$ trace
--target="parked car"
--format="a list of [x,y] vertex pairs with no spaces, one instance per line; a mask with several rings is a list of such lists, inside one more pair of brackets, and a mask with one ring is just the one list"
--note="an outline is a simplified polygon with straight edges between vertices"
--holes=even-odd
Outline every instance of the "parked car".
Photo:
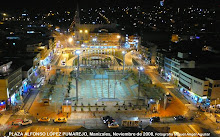
[[67,63],[63,61],[62,63],[61,61],[61,65],[65,66],[66,64]]
[[174,117],[175,121],[180,121],[185,120],[185,117],[181,115],[177,116]]
[[19,122],[19,125],[26,126],[27,125],[31,125],[32,124],[32,120],[28,119],[25,118],[23,121]]
[[12,125],[25,125],[32,124],[32,120],[27,119],[25,118],[24,120],[12,122]]
[[160,117],[152,117],[151,119],[150,117],[150,122],[160,122]]
[[63,117],[58,118],[54,119],[54,123],[66,123],[67,122],[67,118]]
[[191,117],[190,120],[193,121],[194,119],[194,117]]
[[43,117],[39,119],[38,118],[38,122],[49,122],[50,120],[51,119],[47,117]]
[[115,121],[112,117],[108,116],[103,116],[105,117],[101,117],[102,120],[104,124],[107,124],[108,122],[113,123]]
[[109,121],[108,124],[108,128],[118,128],[119,126],[116,122],[110,123]]

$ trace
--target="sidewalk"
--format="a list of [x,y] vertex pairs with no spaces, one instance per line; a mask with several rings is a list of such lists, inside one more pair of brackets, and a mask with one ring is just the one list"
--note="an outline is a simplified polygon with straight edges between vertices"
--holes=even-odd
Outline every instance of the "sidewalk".
[[0,125],[5,125],[8,120],[11,116],[11,114],[9,114],[1,116],[0,121]]
[[218,124],[216,121],[216,119],[215,114],[210,113],[206,112],[204,112],[204,113],[208,119],[209,119],[214,123]]
[[210,131],[212,132],[213,130],[214,134],[215,134],[219,136],[220,136],[220,123],[217,123],[216,120],[215,114],[210,113],[206,112],[204,112],[205,118],[201,121],[203,125],[207,126],[210,130],[211,129]]

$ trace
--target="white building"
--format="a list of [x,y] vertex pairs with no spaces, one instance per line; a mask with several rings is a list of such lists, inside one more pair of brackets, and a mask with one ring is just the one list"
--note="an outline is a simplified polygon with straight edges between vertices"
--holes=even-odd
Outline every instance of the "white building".
[[220,98],[220,73],[218,70],[214,69],[208,69],[188,68],[183,68],[185,69],[181,69],[179,74],[179,84],[180,92],[193,101],[194,101],[194,103],[208,103],[211,101],[218,100],[216,99]]
[[195,61],[191,60],[188,58],[188,54],[179,52],[178,53],[177,57],[168,57],[168,56],[164,58],[164,68],[165,76],[166,80],[173,82],[176,85],[178,85],[179,79],[179,72],[181,68],[195,68]]

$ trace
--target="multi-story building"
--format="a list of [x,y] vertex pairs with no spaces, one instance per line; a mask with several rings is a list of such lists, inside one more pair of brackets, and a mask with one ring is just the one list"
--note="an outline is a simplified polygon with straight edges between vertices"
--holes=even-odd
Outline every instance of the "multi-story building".
[[220,74],[218,70],[216,69],[208,69],[190,68],[184,68],[180,70],[179,80],[179,84],[180,92],[196,103],[201,103],[205,105],[209,105],[210,101],[212,101],[219,100],[220,96]]
[[82,47],[87,48],[93,48],[98,49],[96,48],[103,49],[114,49],[119,48],[121,41],[121,36],[119,33],[112,31],[109,32],[109,29],[103,29],[102,26],[97,25],[95,30],[94,30],[89,27],[91,26],[86,24],[86,26],[83,25],[83,26],[81,29],[79,25],[79,30],[74,31],[75,33],[75,38],[76,44]]
[[163,76],[164,76],[164,59],[168,53],[166,50],[162,49],[162,50],[157,51],[156,62],[157,69],[160,75]]
[[73,23],[70,25],[72,26],[71,31],[75,32],[73,33],[76,45],[85,48],[104,49],[118,49],[121,44],[121,36],[117,31],[116,27],[117,27],[115,23],[101,24],[82,24],[80,23],[79,10],[77,6],[77,10],[74,19]]
[[[55,44],[54,45],[54,40],[51,39],[51,41],[50,39],[48,45],[45,45],[42,43],[33,44],[27,45],[26,51],[29,52],[35,53],[38,52],[40,53],[40,62],[35,62],[35,65],[39,64],[41,66],[47,66],[53,57],[54,50]],[[38,60],[38,56],[36,59]]]
[[166,56],[164,59],[164,66],[165,78],[167,81],[171,81],[172,82],[176,85],[178,85],[179,79],[179,72],[181,68],[195,68],[195,61],[194,61],[189,58],[188,59],[188,54],[184,53],[178,52],[177,58],[176,56],[171,57],[173,56]]
[[22,85],[19,90],[21,96],[23,96],[29,92],[31,87],[33,87],[33,85],[38,78],[39,76],[40,71],[39,67],[40,61],[40,53],[38,52],[31,53],[27,52],[21,52],[16,54],[12,56],[14,57],[9,56],[8,57],[6,53],[2,58],[2,59],[6,60],[10,60],[10,61],[18,63],[22,65]]
[[22,67],[20,64],[16,64],[11,61],[7,61],[3,60],[5,61],[0,61],[0,100],[1,104],[0,105],[0,109],[2,110],[6,109],[6,107],[13,105],[15,105],[20,102],[16,102],[17,98],[21,97],[20,96],[20,94],[19,90],[22,84]]
[[85,39],[82,45],[80,46],[87,48],[94,48],[107,49],[111,48],[110,49],[114,48],[115,49],[119,47],[120,45],[120,37],[121,37],[119,33],[109,33],[106,31],[102,32],[102,31],[98,33],[89,33],[88,35],[88,39]]
[[126,35],[125,38],[125,47],[127,48],[136,49],[140,48],[141,37],[140,37],[137,35],[130,35],[130,37],[127,33]]
[[[147,60],[147,62],[153,65],[157,64],[156,63],[157,57],[157,45],[154,44],[150,42],[149,42],[144,46],[139,46],[139,52],[143,53],[144,52],[146,60]],[[141,50],[143,49],[146,51]]]

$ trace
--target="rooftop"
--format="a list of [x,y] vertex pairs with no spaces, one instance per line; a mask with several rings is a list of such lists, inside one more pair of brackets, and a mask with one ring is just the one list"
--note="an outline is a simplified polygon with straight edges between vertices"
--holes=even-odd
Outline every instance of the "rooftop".
[[0,60],[0,66],[1,66],[11,61],[5,60]]
[[[10,67],[7,71],[4,72],[0,71],[0,79],[5,79],[9,76],[15,71],[22,67],[23,65],[18,62],[12,62],[11,66]],[[0,60],[0,62],[6,62],[7,63],[11,61],[12,60],[2,60],[4,61]]]
[[24,71],[28,71],[33,65],[33,58],[36,57],[35,55],[31,56],[32,55],[28,56],[24,55],[23,57],[18,55],[19,56],[11,57],[5,57],[2,59],[6,59],[12,61],[13,63],[16,62],[16,63],[21,65],[22,66],[22,70]]
[[169,54],[165,54],[165,58],[166,57],[172,60],[172,59],[176,59],[180,61],[185,61],[183,60],[188,61],[193,61],[193,58],[189,57],[191,56],[183,58],[178,57],[176,53],[171,53]]
[[220,80],[220,73],[219,69],[215,68],[182,68],[181,70],[186,73],[197,78],[202,79],[200,80],[205,80],[205,78],[209,78],[215,80]]

